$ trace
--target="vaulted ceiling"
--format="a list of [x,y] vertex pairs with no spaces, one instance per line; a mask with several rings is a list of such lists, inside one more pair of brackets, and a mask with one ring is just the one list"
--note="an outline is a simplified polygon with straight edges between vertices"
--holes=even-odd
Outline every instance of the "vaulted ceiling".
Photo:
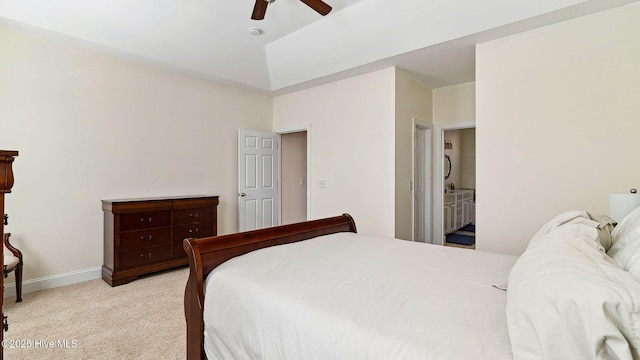
[[[249,19],[256,0],[0,0],[0,23],[59,38],[74,44],[122,57],[204,77],[222,83],[277,94],[390,66],[397,66],[407,70],[427,85],[435,88],[474,80],[474,44],[633,2],[637,0],[394,0],[325,0],[334,10],[323,17],[298,0],[277,0],[268,6],[265,19],[258,21]],[[256,36],[250,34],[249,28],[259,28],[263,34]]]

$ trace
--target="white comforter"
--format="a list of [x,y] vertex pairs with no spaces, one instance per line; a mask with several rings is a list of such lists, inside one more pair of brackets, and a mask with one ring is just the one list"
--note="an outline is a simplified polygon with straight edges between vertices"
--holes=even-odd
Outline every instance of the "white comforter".
[[259,250],[231,260],[218,267],[207,279],[205,305],[205,351],[209,359],[313,359],[323,360],[340,359],[488,359],[495,360],[512,358],[505,316],[506,293],[491,285],[504,285],[516,257],[349,233],[340,233],[292,244]]
[[559,215],[544,226],[531,241],[527,249],[517,261],[509,277],[509,288],[507,308],[507,319],[514,357],[518,360],[558,359],[567,360],[640,360],[640,283],[606,254],[598,238],[598,222],[592,221],[587,213],[582,211],[569,211]]

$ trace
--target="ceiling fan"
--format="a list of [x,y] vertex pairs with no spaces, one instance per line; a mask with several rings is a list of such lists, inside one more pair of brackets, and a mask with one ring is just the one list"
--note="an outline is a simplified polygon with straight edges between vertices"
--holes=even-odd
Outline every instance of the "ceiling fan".
[[[256,20],[260,20],[264,19],[266,11],[268,5],[274,2],[276,0],[256,0],[252,14],[251,19]],[[301,1],[323,16],[327,15],[333,8],[321,0],[299,0]]]

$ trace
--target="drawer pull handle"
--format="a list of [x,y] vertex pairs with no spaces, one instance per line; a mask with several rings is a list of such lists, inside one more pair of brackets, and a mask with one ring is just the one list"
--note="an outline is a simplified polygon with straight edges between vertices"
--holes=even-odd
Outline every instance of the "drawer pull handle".
[[148,253],[148,255],[142,254],[140,254],[140,258],[144,258],[143,259],[145,258],[150,259],[152,257],[152,253]]
[[140,221],[144,223],[144,222],[149,223],[153,222],[152,221],[152,217],[150,217],[146,219],[145,218],[141,218]]
[[199,217],[199,213],[191,213],[187,216],[194,218],[198,218]]
[[188,232],[192,234],[194,234],[195,232],[195,234],[199,233],[199,229],[197,228],[193,229],[189,229]]
[[153,235],[149,235],[145,237],[144,235],[140,237],[140,240],[146,241],[145,240],[151,241],[153,237],[151,236]]

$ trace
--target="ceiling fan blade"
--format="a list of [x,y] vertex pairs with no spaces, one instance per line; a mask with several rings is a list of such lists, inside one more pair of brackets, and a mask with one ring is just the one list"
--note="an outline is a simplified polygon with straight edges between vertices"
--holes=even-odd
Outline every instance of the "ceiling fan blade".
[[332,9],[333,8],[321,0],[300,0],[304,3],[320,14],[324,16],[331,12]]
[[253,11],[251,17],[251,19],[256,20],[263,20],[265,16],[266,11],[268,4],[268,2],[264,0],[256,0]]

